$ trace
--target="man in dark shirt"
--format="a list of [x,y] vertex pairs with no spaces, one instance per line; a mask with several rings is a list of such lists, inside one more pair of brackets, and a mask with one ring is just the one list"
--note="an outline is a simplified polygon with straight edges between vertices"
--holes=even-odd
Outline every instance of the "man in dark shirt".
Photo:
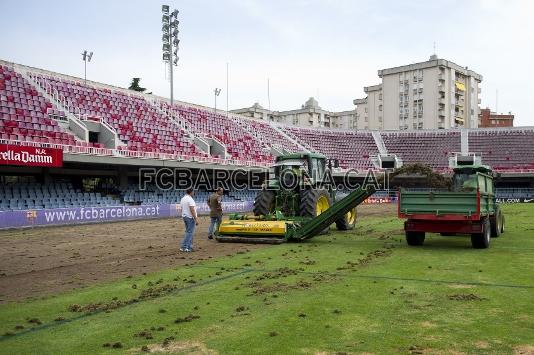
[[208,232],[208,239],[213,239],[213,235],[215,231],[216,231],[222,220],[222,213],[223,215],[222,206],[222,200],[223,190],[220,186],[216,191],[209,196],[207,202],[210,209],[210,218],[211,220]]

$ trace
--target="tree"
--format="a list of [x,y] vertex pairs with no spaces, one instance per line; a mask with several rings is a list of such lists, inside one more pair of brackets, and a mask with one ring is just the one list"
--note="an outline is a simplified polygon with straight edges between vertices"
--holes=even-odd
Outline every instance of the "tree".
[[139,85],[141,78],[136,78],[134,77],[128,89],[139,92],[145,92],[146,90],[147,89],[139,86]]

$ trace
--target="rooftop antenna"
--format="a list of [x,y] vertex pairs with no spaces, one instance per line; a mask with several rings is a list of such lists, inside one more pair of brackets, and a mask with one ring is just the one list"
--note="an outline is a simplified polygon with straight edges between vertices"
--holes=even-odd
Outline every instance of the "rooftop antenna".
[[229,64],[227,61],[226,66],[226,116],[228,119],[229,111]]
[[271,111],[270,94],[270,80],[268,77],[267,82],[267,89],[268,103],[268,107],[269,111]]
[[498,112],[498,89],[496,89],[496,99],[495,110],[498,115],[499,110]]

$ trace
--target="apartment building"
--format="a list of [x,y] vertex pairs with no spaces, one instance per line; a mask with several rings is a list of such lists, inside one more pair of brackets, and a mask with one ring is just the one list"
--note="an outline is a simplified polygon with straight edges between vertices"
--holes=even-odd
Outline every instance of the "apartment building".
[[510,112],[507,114],[499,114],[495,112],[492,112],[489,108],[485,108],[480,110],[479,121],[479,127],[485,127],[483,128],[492,127],[513,127],[513,123],[515,116]]
[[[465,128],[477,128],[479,123],[480,84],[482,80],[482,76],[466,67],[462,67],[452,62],[433,55],[428,61],[402,66],[379,70],[378,75],[382,80],[381,84],[364,88],[366,98],[353,100],[356,106],[357,118],[357,129],[380,129],[389,130]],[[361,113],[366,113],[362,118]]]
[[342,129],[355,129],[356,115],[356,110],[351,110],[336,112],[328,111],[321,108],[318,102],[315,98],[311,97],[299,109],[284,111],[273,111],[263,108],[260,104],[256,103],[250,107],[246,108],[231,110],[230,112],[257,119],[297,126],[304,127],[324,127]]
[[380,130],[384,129],[383,112],[383,100],[382,85],[373,85],[375,86],[364,87],[364,92],[368,95],[364,98],[360,99],[355,99],[353,102],[356,107],[356,121],[354,128],[361,130]]

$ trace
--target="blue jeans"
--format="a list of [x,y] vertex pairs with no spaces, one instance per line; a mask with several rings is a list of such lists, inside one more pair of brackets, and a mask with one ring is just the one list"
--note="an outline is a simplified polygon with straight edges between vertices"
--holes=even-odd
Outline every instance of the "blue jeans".
[[210,223],[208,232],[208,236],[213,236],[215,231],[216,231],[222,220],[222,218],[221,216],[217,216],[215,217],[210,217]]
[[192,249],[193,239],[193,235],[196,227],[194,219],[189,217],[183,217],[184,222],[185,226],[185,232],[183,240],[181,244],[181,248],[184,249]]

